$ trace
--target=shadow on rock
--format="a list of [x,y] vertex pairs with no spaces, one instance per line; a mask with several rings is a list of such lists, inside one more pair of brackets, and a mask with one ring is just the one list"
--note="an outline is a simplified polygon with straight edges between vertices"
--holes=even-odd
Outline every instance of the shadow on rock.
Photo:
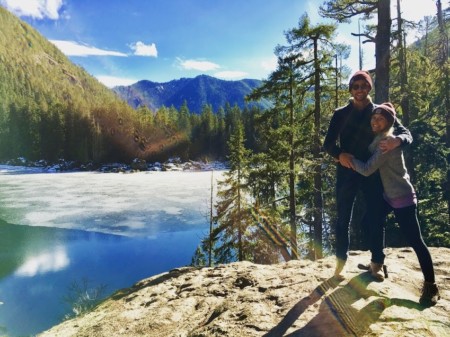
[[337,287],[339,282],[333,277],[322,283],[314,289],[312,293],[308,296],[304,298],[292,307],[280,323],[266,334],[265,333],[264,337],[278,337],[283,335],[292,325],[303,313],[307,308],[315,303],[321,299],[325,294],[328,290],[333,289]]
[[[418,303],[405,299],[389,298],[366,288],[374,280],[367,272],[353,277],[346,285],[339,287],[328,295],[323,296],[326,290],[322,293],[317,289],[326,288],[326,284],[333,279],[328,280],[315,289],[311,295],[303,299],[299,302],[287,313],[285,317],[278,325],[265,335],[265,337],[283,336],[284,334],[300,315],[305,311],[308,306],[316,302],[322,297],[324,297],[317,315],[303,327],[285,336],[288,337],[312,337],[333,336],[337,337],[352,336],[363,336],[368,332],[370,325],[377,321],[385,309],[393,305],[422,310],[425,308]],[[368,299],[372,296],[376,298],[360,309],[357,309],[351,305],[361,299]]]

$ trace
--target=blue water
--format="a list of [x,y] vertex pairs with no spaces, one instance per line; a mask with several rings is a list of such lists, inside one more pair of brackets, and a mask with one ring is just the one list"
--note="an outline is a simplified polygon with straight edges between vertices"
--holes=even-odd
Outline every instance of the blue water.
[[[68,314],[72,313],[71,308],[63,299],[71,294],[70,285],[86,282],[93,288],[104,285],[106,296],[121,288],[130,287],[139,280],[189,264],[200,239],[207,234],[208,222],[205,216],[210,192],[211,173],[204,172],[190,173],[159,173],[127,175],[85,173],[81,174],[40,174],[0,175],[0,335],[15,336],[30,336],[45,330],[58,323]],[[142,192],[137,193],[138,186]]]

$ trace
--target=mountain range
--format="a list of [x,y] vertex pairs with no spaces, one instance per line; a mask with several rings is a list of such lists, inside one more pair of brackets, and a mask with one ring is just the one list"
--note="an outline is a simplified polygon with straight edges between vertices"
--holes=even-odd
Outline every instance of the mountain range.
[[183,78],[163,83],[154,82],[147,80],[143,80],[129,86],[120,86],[113,88],[113,91],[133,108],[144,106],[148,107],[150,110],[155,111],[164,106],[169,107],[174,106],[177,110],[186,102],[190,112],[197,113],[201,113],[203,107],[207,104],[211,105],[214,112],[218,111],[220,107],[224,107],[228,103],[232,106],[237,105],[242,109],[247,105],[257,105],[262,108],[266,108],[270,106],[269,101],[261,101],[257,103],[245,103],[245,97],[262,84],[262,81],[254,79],[246,79],[235,81],[228,81],[219,79],[205,75],[200,75],[194,78]]

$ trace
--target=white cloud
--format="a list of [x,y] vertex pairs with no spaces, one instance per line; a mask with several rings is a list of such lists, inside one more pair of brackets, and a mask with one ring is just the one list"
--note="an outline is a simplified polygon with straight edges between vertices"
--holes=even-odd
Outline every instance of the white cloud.
[[189,60],[182,60],[178,58],[177,60],[181,66],[183,68],[187,70],[211,71],[214,70],[218,69],[221,67],[219,65],[212,62],[207,61]]
[[19,16],[29,16],[37,19],[41,19],[48,18],[56,21],[59,17],[59,11],[63,4],[63,0],[1,0],[0,3],[9,10]]
[[110,88],[112,88],[116,86],[129,86],[139,81],[135,79],[125,78],[116,77],[112,76],[100,75],[95,77],[99,80],[99,81],[105,85]]
[[130,45],[130,48],[134,51],[134,55],[140,56],[144,56],[157,57],[158,54],[157,51],[156,45],[153,43],[149,45],[145,45],[143,42],[139,41],[134,44]]
[[221,71],[223,72],[218,72],[213,75],[218,78],[232,79],[239,78],[243,78],[247,76],[248,74],[248,73],[241,71]]
[[32,257],[26,260],[17,270],[15,274],[21,276],[29,277],[33,277],[39,274],[44,274],[50,272],[56,272],[61,270],[67,267],[70,263],[70,259],[69,259],[65,250],[63,247],[58,247],[52,252],[46,252]]
[[272,72],[276,70],[278,61],[276,57],[274,55],[272,58],[261,61],[261,66],[265,71]]
[[70,56],[78,56],[82,57],[89,56],[114,56],[125,57],[128,55],[123,53],[119,52],[104,50],[94,47],[82,44],[72,41],[54,40],[50,40],[53,44],[57,46],[65,55]]

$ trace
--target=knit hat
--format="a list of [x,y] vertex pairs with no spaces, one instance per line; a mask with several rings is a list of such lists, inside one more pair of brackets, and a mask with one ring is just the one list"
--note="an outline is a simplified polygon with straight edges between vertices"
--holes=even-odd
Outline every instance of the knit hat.
[[368,71],[363,70],[359,70],[354,73],[350,79],[349,84],[349,89],[351,90],[353,83],[357,80],[364,80],[368,83],[369,87],[369,90],[371,90],[373,85],[371,76],[370,75]]
[[390,127],[393,125],[396,117],[396,112],[394,107],[391,102],[386,102],[379,105],[375,106],[373,113],[379,113],[385,117]]

